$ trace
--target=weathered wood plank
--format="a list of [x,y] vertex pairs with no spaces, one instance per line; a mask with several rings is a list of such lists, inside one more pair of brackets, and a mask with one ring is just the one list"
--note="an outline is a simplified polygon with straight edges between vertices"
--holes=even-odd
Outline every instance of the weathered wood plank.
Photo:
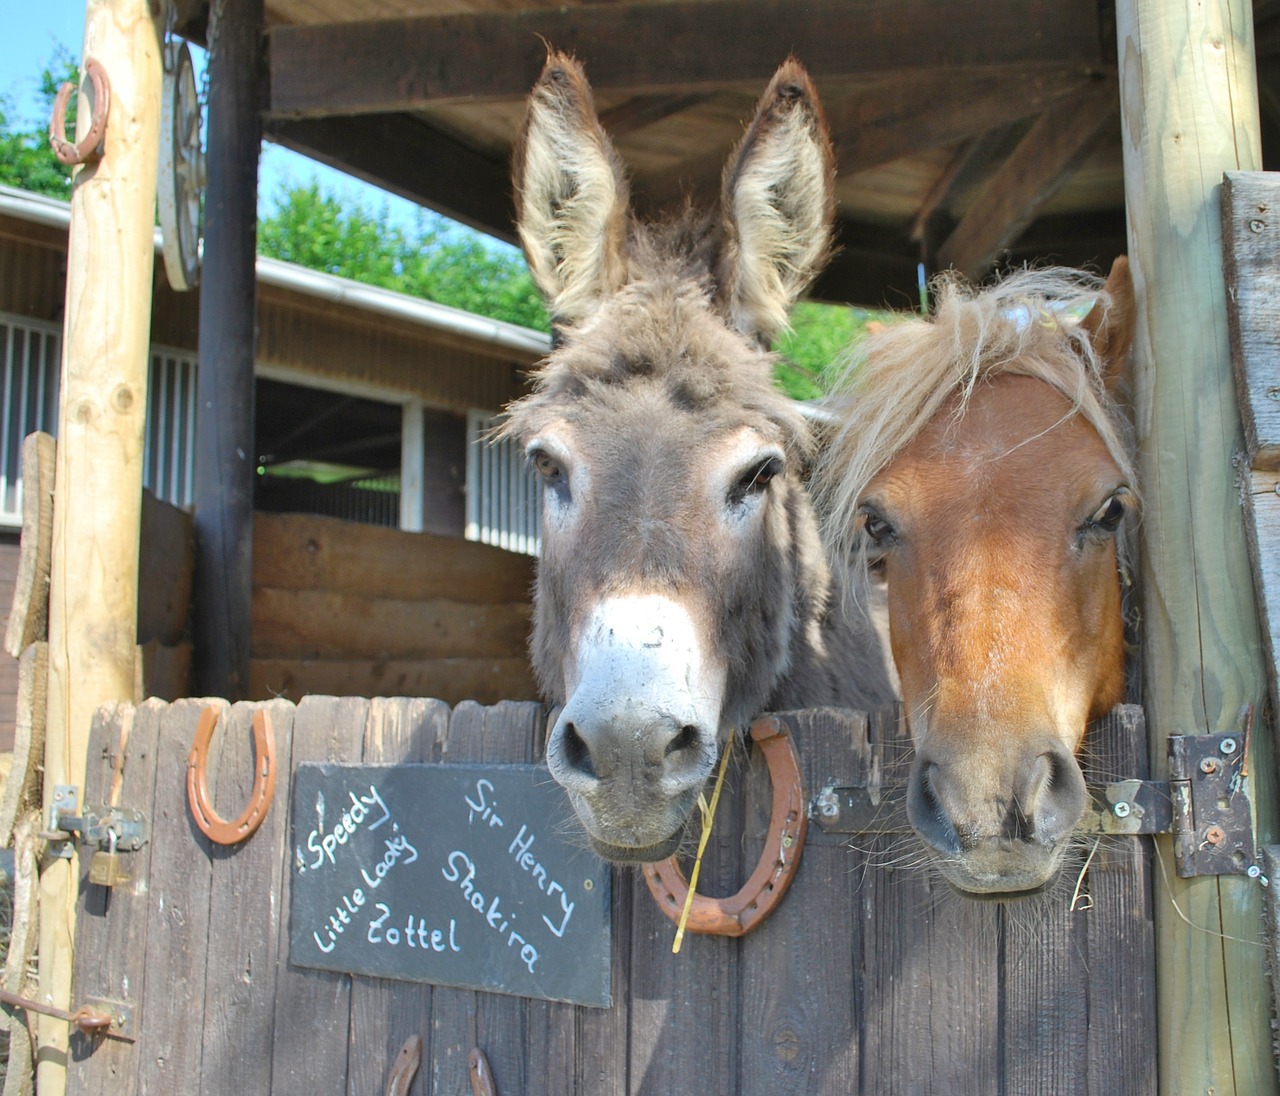
[[[347,1031],[350,1021],[351,975],[301,969],[288,962],[288,915],[279,918],[279,948],[276,975],[274,1027],[278,1035],[268,1053],[271,1058],[271,1090],[275,1092],[344,1092],[347,1086],[349,1060],[347,1040],[337,1035]],[[370,702],[363,698],[305,697],[294,712],[292,757],[288,772],[304,761],[354,762],[360,759]],[[292,854],[285,837],[281,860],[282,879],[276,893],[279,910],[289,910],[292,873],[283,867]]]
[[17,659],[32,643],[47,640],[49,586],[52,548],[53,502],[56,444],[51,435],[36,431],[24,439],[22,447],[23,505],[23,525],[18,566],[14,581],[13,596],[4,642],[5,651]]
[[[92,851],[82,850],[73,993],[77,1007],[92,1000],[118,1002],[135,1010],[135,1021],[146,1000],[145,961],[150,866],[154,849],[149,843],[136,852],[120,854],[127,881],[109,889],[87,881]],[[163,704],[152,702],[135,710],[131,705],[106,705],[96,713],[90,735],[88,760],[81,804],[145,808],[153,799],[157,775],[155,760]],[[115,1096],[133,1084],[142,1051],[140,1044],[111,1039],[101,1040],[75,1032],[71,1037],[71,1059],[67,1075],[68,1088],[85,1096]],[[163,994],[157,994],[154,1007],[162,1007]]]
[[1251,476],[1245,499],[1248,518],[1249,548],[1255,584],[1264,623],[1263,634],[1266,653],[1266,665],[1273,712],[1280,711],[1280,651],[1280,472],[1254,471]]
[[[1088,1025],[1086,1052],[1088,1094],[1132,1093],[1136,1096],[1154,1096],[1157,1090],[1157,996],[1152,877],[1153,842],[1146,838],[1108,838],[1102,842],[1081,888],[1088,895],[1083,960],[1075,956],[1086,981]],[[1145,721],[1139,706],[1119,707],[1089,730],[1085,768],[1087,779],[1147,778],[1150,772]]]
[[[814,1094],[851,1089],[859,1075],[861,1052],[858,981],[855,963],[866,947],[864,936],[878,933],[858,916],[858,891],[867,867],[846,836],[824,835],[811,825],[797,877],[778,909],[744,941],[742,961],[742,1026],[740,1092]],[[869,776],[870,752],[865,715],[827,709],[785,715],[811,781],[814,776],[862,782]],[[745,833],[753,838],[744,871],[751,871],[760,836],[768,827],[772,788],[759,751],[753,751]],[[812,783],[806,783],[806,801],[817,791]]]
[[[1235,461],[1244,444],[1231,363],[1222,260],[1220,193],[1223,171],[1256,170],[1261,163],[1251,3],[1242,0],[1199,6],[1168,5],[1157,0],[1117,0],[1116,24],[1121,86],[1124,171],[1131,262],[1139,310],[1134,349],[1134,404],[1143,513],[1138,561],[1142,577],[1142,649],[1144,694],[1153,766],[1162,772],[1167,734],[1231,729],[1243,704],[1260,708],[1266,685]],[[1158,873],[1155,899],[1160,992],[1159,1069],[1163,1087],[1176,1083],[1185,1091],[1262,1094],[1277,1091],[1269,1022],[1257,1005],[1267,991],[1255,947],[1225,946],[1217,934],[1254,940],[1259,932],[1261,889],[1243,876],[1180,880],[1168,872],[1168,887]],[[1268,734],[1254,734],[1250,773],[1260,840],[1276,837],[1276,781]],[[1160,851],[1171,865],[1169,839],[1157,838]]]
[[[433,987],[428,984],[357,976],[352,979],[347,1092],[352,1096],[386,1091],[388,1070],[406,1039],[415,1034],[423,1037],[423,1061],[431,1060],[431,1019]],[[389,764],[437,761],[451,712],[442,701],[418,698],[377,699],[370,702],[363,744],[363,761],[367,764]],[[402,1094],[426,1095],[429,1071],[420,1069],[412,1086]]]
[[[1033,0],[1015,5],[991,5],[980,0],[908,0],[895,6],[892,19],[872,0],[809,0],[802,12],[786,0],[683,0],[665,5],[660,21],[647,4],[624,4],[435,16],[324,27],[280,26],[271,31],[271,114],[306,116],[411,111],[442,102],[521,98],[533,84],[545,56],[545,42],[587,59],[595,88],[684,94],[715,84],[746,82],[755,90],[769,79],[788,49],[803,59],[815,78],[963,66],[1103,63],[1096,6],[1091,3]],[[922,38],[920,26],[938,31]],[[847,34],[850,24],[860,27],[857,36]]]
[[[139,696],[143,698],[156,697],[164,700],[173,701],[189,696],[190,691],[193,648],[189,642],[168,646],[153,641],[139,646],[138,666],[140,679]],[[262,698],[281,694],[267,693]]]
[[[210,938],[205,983],[201,1091],[214,1094],[270,1091],[276,1083],[272,1058],[289,1045],[286,1033],[298,1030],[295,1019],[276,1036],[277,969],[284,966],[287,932],[287,906],[280,901],[285,871],[282,850],[287,848],[288,784],[284,781],[276,787],[278,796],[260,829],[246,841],[233,846],[215,845],[211,850]],[[268,712],[275,739],[278,760],[289,756],[296,712],[290,703],[277,701],[264,705],[235,704],[217,730],[210,750],[219,752],[216,782],[211,791],[215,808],[225,818],[235,818],[249,800],[257,764],[252,743],[252,716],[260,706]]]
[[[3,985],[7,991],[33,999],[39,991],[35,971],[39,908],[38,863],[36,834],[42,829],[38,809],[31,809],[14,827],[11,835],[14,852],[13,876],[11,880],[12,924],[4,962]],[[3,1096],[34,1096],[34,1019],[18,1009],[3,1020],[8,1037]]]
[[249,694],[255,698],[278,696],[297,701],[309,694],[356,696],[408,696],[435,697],[452,705],[468,699],[487,705],[505,699],[532,700],[539,693],[526,655],[501,658],[435,658],[428,660],[361,660],[254,658],[250,664]]
[[18,690],[16,699],[14,748],[10,771],[0,801],[0,847],[11,847],[15,826],[31,810],[39,812],[42,794],[40,777],[43,769],[45,745],[46,696],[48,667],[47,643],[35,642],[23,651],[18,665]]
[[1079,164],[1106,126],[1111,125],[1118,105],[1117,82],[1111,77],[1089,86],[1082,94],[1055,102],[1038,117],[1022,141],[983,188],[982,194],[938,250],[939,267],[952,267],[972,278],[983,274],[1001,249],[1012,243]]
[[1280,253],[1280,179],[1273,173],[1227,171],[1222,189],[1222,219],[1224,272],[1233,369],[1248,455],[1253,469],[1280,471],[1280,274],[1275,257]]
[[280,589],[329,591],[408,601],[444,599],[460,602],[498,603],[528,601],[533,581],[533,558],[462,539],[358,524],[325,517],[259,513],[254,530],[254,586]]
[[523,651],[529,628],[530,607],[525,603],[478,604],[442,599],[413,601],[311,590],[299,591],[257,588],[252,598],[253,656],[286,659],[326,658],[341,659],[511,658]]
[[[427,1089],[433,1093],[466,1092],[470,1085],[468,1074],[468,1056],[472,1048],[477,1046],[488,1055],[492,1051],[499,1060],[490,1063],[504,1071],[495,1077],[498,1092],[504,1091],[504,1085],[514,1091],[520,1090],[512,1086],[511,1069],[500,1047],[480,1045],[477,1020],[479,994],[471,990],[439,986],[433,989],[430,1044],[432,1053]],[[454,707],[441,751],[441,760],[446,763],[477,761],[482,757],[484,730],[484,709],[477,704],[465,702]],[[518,1026],[504,1036],[523,1044],[523,1029]]]
[[[145,978],[152,987],[182,985],[180,1006],[165,994],[154,994],[141,1011],[139,1036],[143,1052],[138,1062],[138,1096],[161,1096],[181,1090],[201,1075],[204,1033],[206,973],[211,938],[210,913],[212,845],[191,821],[184,775],[200,715],[206,705],[214,703],[224,718],[228,707],[224,701],[187,699],[160,710],[160,727],[155,759],[158,776],[151,811],[152,851],[146,931]],[[210,787],[216,787],[220,755],[215,753],[210,756]]]
[[191,601],[194,559],[194,534],[192,517],[189,513],[158,499],[148,491],[144,491],[142,499],[142,520],[140,544],[138,610],[138,642],[142,644],[155,640],[166,646],[174,646],[183,640]]

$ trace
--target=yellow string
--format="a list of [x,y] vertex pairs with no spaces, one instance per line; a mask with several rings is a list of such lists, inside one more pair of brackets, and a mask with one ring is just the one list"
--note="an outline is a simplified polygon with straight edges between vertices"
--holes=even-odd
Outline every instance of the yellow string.
[[688,890],[672,947],[673,954],[679,954],[697,885],[704,852],[709,839],[727,767],[732,742],[726,744],[722,755],[716,782],[709,808],[704,794],[699,794],[698,805],[702,820],[702,831],[700,836],[694,865],[689,879]]

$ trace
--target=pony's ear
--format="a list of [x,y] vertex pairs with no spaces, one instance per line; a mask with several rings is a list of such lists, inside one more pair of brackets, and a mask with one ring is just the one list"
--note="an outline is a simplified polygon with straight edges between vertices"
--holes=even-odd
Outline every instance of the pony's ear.
[[767,344],[786,324],[790,306],[816,275],[828,258],[834,209],[834,159],[825,118],[814,87],[804,67],[793,57],[780,67],[759,102],[754,119],[726,167],[721,190],[727,240],[718,271],[724,307],[733,326]]
[[628,190],[618,155],[598,122],[591,91],[582,67],[568,55],[552,51],[528,99],[525,116],[514,147],[513,176],[518,231],[531,271],[557,323],[570,324],[580,321],[623,283]]
[[1123,379],[1137,322],[1136,298],[1127,256],[1120,255],[1114,261],[1104,287],[1110,304],[1099,301],[1082,321],[1081,326],[1088,336],[1102,369],[1103,380],[1108,391],[1113,391]]

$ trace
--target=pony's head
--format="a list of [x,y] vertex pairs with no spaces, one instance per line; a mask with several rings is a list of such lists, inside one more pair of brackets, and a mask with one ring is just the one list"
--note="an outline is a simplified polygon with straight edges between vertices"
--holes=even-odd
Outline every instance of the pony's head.
[[891,323],[868,339],[835,405],[836,433],[823,462],[822,481],[831,535],[841,551],[882,569],[887,583],[891,644],[916,753],[906,799],[910,822],[954,887],[976,895],[1033,891],[1053,878],[1086,805],[1086,788],[1076,757],[1088,722],[1122,700],[1124,639],[1117,538],[1137,502],[1125,419],[1114,398],[1130,346],[1135,308],[1127,262],[1121,258],[1104,286],[1070,270],[1023,272],[981,292],[944,279],[932,318]]
[[817,98],[803,67],[790,60],[776,73],[724,174],[720,214],[648,226],[632,217],[621,163],[598,121],[584,72],[574,60],[553,52],[533,90],[515,150],[514,173],[519,232],[531,270],[551,309],[558,346],[536,372],[534,393],[510,407],[505,433],[520,440],[544,485],[543,538],[536,587],[531,657],[545,695],[564,706],[546,745],[550,772],[567,791],[597,853],[616,861],[654,861],[671,853],[725,737],[764,707],[789,667],[795,631],[825,606],[827,570],[798,470],[811,445],[807,424],[772,384],[768,343],[826,256],[833,208],[833,159]]

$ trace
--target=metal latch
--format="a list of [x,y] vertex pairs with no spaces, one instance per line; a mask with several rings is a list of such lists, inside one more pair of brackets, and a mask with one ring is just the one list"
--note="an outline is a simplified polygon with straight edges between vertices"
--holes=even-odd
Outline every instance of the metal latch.
[[54,789],[50,811],[49,828],[37,836],[50,843],[50,855],[69,859],[72,855],[71,842],[77,839],[82,849],[94,849],[91,867],[91,881],[108,885],[126,881],[120,868],[119,853],[139,851],[150,839],[150,822],[143,811],[126,808],[88,805],[79,809],[79,789],[70,785],[57,785]]
[[[1078,833],[1115,835],[1172,834],[1177,874],[1181,877],[1236,874],[1258,877],[1250,800],[1246,783],[1247,721],[1240,732],[1170,736],[1167,740],[1170,781],[1125,780],[1089,785],[1091,799]],[[831,786],[824,787],[809,802],[809,818],[823,833],[910,833],[905,807],[905,789],[900,786]]]

